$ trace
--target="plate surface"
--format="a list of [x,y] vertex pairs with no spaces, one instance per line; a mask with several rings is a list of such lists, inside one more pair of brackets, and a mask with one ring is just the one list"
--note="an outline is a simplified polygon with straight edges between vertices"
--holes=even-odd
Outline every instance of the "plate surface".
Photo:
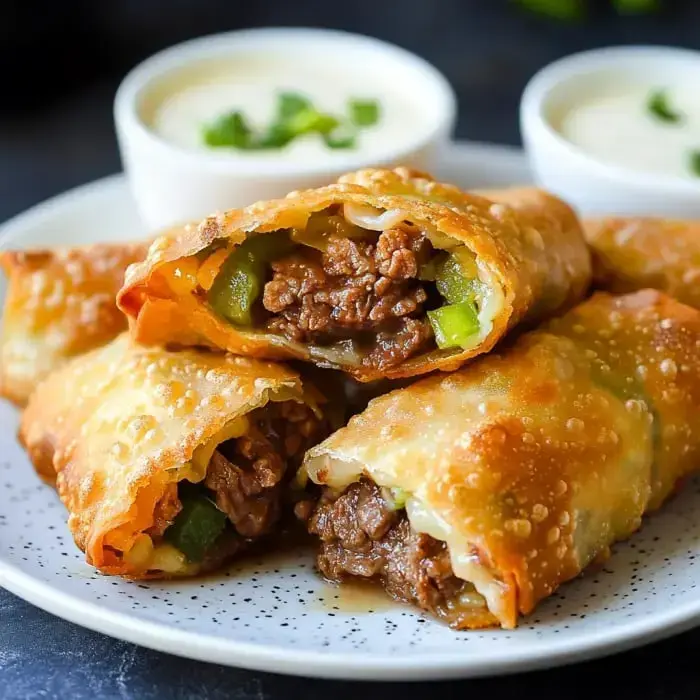
[[[695,516],[700,499],[698,483],[691,483],[681,496],[650,521],[631,541],[618,547],[607,566],[563,587],[515,631],[455,632],[406,608],[374,595],[343,592],[322,582],[314,573],[312,555],[302,552],[250,561],[214,576],[188,582],[138,584],[98,575],[85,564],[66,527],[64,509],[51,489],[41,484],[15,440],[18,416],[15,410],[0,401],[0,585],[48,611],[89,628],[142,645],[186,657],[273,672],[333,678],[403,680],[492,675],[554,665],[594,657],[670,635],[700,621],[700,596],[696,590],[700,557],[700,520]],[[12,247],[137,237],[140,233],[137,216],[122,176],[115,176],[62,195],[14,219],[0,229],[0,245]],[[456,145],[437,175],[466,187],[493,187],[527,183],[530,177],[520,152],[491,146]]]

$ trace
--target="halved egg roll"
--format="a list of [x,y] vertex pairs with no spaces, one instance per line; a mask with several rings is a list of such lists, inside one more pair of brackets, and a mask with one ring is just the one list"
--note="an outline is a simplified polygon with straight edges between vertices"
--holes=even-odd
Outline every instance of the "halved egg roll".
[[307,523],[310,531],[321,539],[318,567],[327,578],[339,581],[354,577],[380,579],[389,595],[432,612],[456,628],[515,627],[520,614],[528,614],[563,583],[579,575],[591,561],[608,556],[610,546],[640,528],[643,515],[660,506],[684,476],[698,467],[700,452],[700,313],[658,292],[649,290],[618,298],[600,292],[558,320],[522,336],[515,343],[448,376],[435,375],[371,401],[366,410],[309,452],[298,477],[319,484],[323,489]]
[[32,395],[21,422],[20,439],[41,475],[55,471],[58,493],[69,514],[68,524],[78,546],[85,552],[88,563],[105,573],[137,578],[189,575],[212,568],[250,545],[275,534],[285,512],[293,513],[294,475],[305,449],[326,435],[317,392],[284,365],[202,351],[170,352],[139,347],[124,333],[108,345],[76,359],[47,378]]
[[129,264],[144,259],[149,244],[138,242],[117,244],[96,244],[84,247],[0,252],[0,265],[8,279],[0,340],[0,395],[23,407],[39,380],[71,358],[107,343],[128,327],[126,318],[116,305],[116,295],[123,283],[125,270]]
[[700,309],[700,221],[647,218],[604,218],[586,220],[584,224],[585,234],[593,254],[594,280],[597,287],[616,293],[625,293],[645,288],[653,288],[664,291],[684,303]]
[[307,360],[323,367],[344,370],[363,382],[415,376],[437,369],[454,370],[470,358],[490,350],[510,328],[525,320],[537,321],[580,300],[590,282],[590,261],[579,221],[568,205],[542,192],[532,192],[528,206],[514,207],[462,192],[455,187],[435,182],[428,176],[401,167],[395,170],[366,170],[344,176],[335,184],[210,217],[197,226],[157,241],[145,262],[131,268],[119,297],[120,307],[133,318],[134,337],[146,344],[206,345],[250,356]]

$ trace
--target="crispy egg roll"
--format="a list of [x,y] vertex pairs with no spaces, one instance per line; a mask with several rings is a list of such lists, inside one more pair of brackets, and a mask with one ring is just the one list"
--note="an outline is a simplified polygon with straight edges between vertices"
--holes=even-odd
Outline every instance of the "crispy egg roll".
[[102,572],[136,578],[168,577],[194,574],[212,568],[255,543],[274,537],[287,509],[291,516],[295,494],[293,475],[299,467],[304,450],[325,436],[320,397],[311,385],[303,385],[298,374],[283,365],[203,351],[188,350],[176,353],[136,346],[124,332],[108,345],[77,358],[51,375],[33,393],[21,420],[20,439],[40,474],[55,472],[58,493],[69,514],[69,526],[78,547],[85,552],[87,561]]
[[654,288],[665,292],[682,302],[700,309],[700,221],[643,218],[614,218],[592,219],[584,221],[585,234],[593,254],[594,281],[597,287],[616,293],[626,293],[645,288]]
[[362,382],[417,376],[435,370],[454,370],[470,358],[490,350],[512,326],[524,321],[536,321],[576,303],[590,283],[590,260],[578,219],[569,205],[543,192],[530,191],[522,207],[495,202],[434,181],[427,175],[399,167],[395,170],[365,170],[343,176],[338,183],[206,218],[198,227],[185,227],[178,236],[163,237],[154,243],[145,262],[131,268],[119,297],[119,305],[133,320],[133,335],[144,344],[206,345],[249,356],[310,361],[322,367],[344,370]]
[[318,567],[327,578],[340,581],[354,577],[380,579],[389,595],[427,610],[459,629],[492,626],[512,627],[563,583],[579,575],[590,562],[607,557],[611,545],[638,530],[645,514],[659,507],[698,464],[700,444],[700,313],[653,289],[617,298],[601,292],[560,318],[448,376],[435,375],[371,401],[367,409],[308,453],[298,478],[318,484],[321,492],[308,521],[308,529],[321,540]]
[[20,406],[24,405],[38,382],[69,359],[107,343],[128,327],[126,318],[116,305],[116,295],[123,283],[127,265],[145,258],[148,243],[132,242],[119,244],[96,244],[84,247],[0,252],[0,265],[8,279],[0,341],[0,395]]

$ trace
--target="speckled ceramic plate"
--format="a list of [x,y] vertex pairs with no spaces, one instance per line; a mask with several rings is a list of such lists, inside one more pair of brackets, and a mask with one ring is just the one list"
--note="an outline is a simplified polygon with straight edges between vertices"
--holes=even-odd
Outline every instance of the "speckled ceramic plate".
[[[700,488],[694,483],[629,542],[618,547],[606,567],[569,584],[514,631],[456,632],[380,596],[352,589],[351,594],[323,583],[314,573],[311,553],[301,552],[246,562],[217,576],[186,582],[138,584],[101,576],[85,564],[66,527],[64,510],[52,490],[41,484],[15,440],[18,414],[0,401],[0,585],[48,611],[89,628],[143,645],[187,657],[256,669],[307,676],[399,680],[473,676],[504,673],[565,663],[608,653],[665,636],[695,624],[700,618],[700,601],[696,555],[700,556]],[[77,242],[139,236],[139,224],[124,181],[119,175],[68,193],[9,222],[0,232],[3,245],[24,246],[40,243]],[[529,178],[521,153],[488,146],[459,145],[448,156],[439,175],[468,187],[522,184]]]

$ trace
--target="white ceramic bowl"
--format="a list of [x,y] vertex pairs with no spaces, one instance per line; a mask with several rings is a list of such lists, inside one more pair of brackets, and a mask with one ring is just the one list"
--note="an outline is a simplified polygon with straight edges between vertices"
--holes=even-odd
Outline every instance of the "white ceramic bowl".
[[[426,170],[433,168],[451,137],[456,115],[456,98],[448,82],[439,71],[419,57],[398,47],[368,37],[330,30],[294,28],[265,28],[238,31],[200,38],[177,45],[152,56],[132,70],[121,83],[115,99],[114,112],[118,140],[124,167],[140,212],[148,228],[156,229],[198,219],[217,211],[244,206],[259,200],[282,196],[293,190],[328,184],[344,172],[375,165],[408,165]],[[254,53],[264,53],[281,47],[291,55],[301,50],[320,61],[330,56],[366,71],[369,79],[374,71],[381,71],[398,88],[426,106],[422,126],[395,147],[372,153],[346,152],[334,155],[332,164],[305,161],[295,162],[281,158],[242,159],[204,150],[189,150],[164,140],[150,128],[143,114],[145,102],[164,81],[176,79],[178,73],[208,61],[231,60]]]
[[662,86],[673,80],[700,82],[700,53],[681,49],[647,46],[605,48],[572,55],[549,65],[533,77],[523,93],[520,115],[522,137],[534,175],[538,184],[565,199],[586,214],[606,214],[700,218],[700,183],[670,175],[640,172],[597,159],[571,143],[553,127],[553,122],[577,101],[597,94],[601,87],[628,81]]

